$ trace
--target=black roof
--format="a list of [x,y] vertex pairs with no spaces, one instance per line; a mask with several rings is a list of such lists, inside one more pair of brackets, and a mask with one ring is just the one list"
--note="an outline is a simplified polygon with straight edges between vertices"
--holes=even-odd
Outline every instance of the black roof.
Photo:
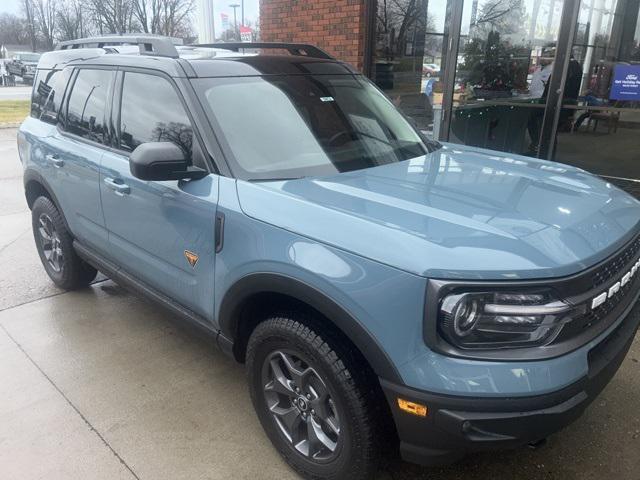
[[[193,45],[185,47],[175,46],[175,39],[153,36],[110,36],[82,39],[60,44],[57,50],[43,54],[38,65],[40,69],[56,69],[71,65],[82,65],[124,67],[137,67],[160,70],[174,77],[209,77],[312,74],[354,74],[359,73],[350,65],[334,59],[317,47],[301,44],[270,43]],[[289,52],[289,55],[268,55],[261,53],[238,53],[237,49],[252,49],[256,52],[262,52],[266,49],[282,49]]]
[[317,74],[354,74],[358,72],[348,64],[332,59],[326,59],[302,57],[285,55],[257,55],[253,56],[224,57],[209,59],[188,60],[198,77],[241,76],[276,75]]

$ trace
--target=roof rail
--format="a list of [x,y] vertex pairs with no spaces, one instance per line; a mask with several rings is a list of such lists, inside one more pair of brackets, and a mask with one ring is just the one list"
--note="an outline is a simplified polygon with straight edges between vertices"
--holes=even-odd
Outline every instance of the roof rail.
[[182,40],[169,37],[142,34],[132,35],[116,35],[118,34],[84,38],[60,42],[56,47],[57,50],[61,50],[85,48],[103,48],[108,46],[123,45],[138,45],[141,55],[156,56],[174,58],[178,58],[179,54],[175,47],[176,44],[182,44]]
[[295,43],[269,42],[222,42],[224,43],[192,44],[188,46],[211,48],[216,48],[229,50],[237,52],[241,49],[254,49],[259,48],[282,49],[286,50],[292,55],[328,59],[334,59],[330,54],[315,46],[307,44]]

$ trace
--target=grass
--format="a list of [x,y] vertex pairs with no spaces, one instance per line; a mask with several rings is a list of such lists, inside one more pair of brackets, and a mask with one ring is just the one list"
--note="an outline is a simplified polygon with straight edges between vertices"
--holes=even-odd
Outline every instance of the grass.
[[30,107],[30,100],[2,100],[0,103],[0,125],[7,124],[13,124],[22,122],[29,113]]

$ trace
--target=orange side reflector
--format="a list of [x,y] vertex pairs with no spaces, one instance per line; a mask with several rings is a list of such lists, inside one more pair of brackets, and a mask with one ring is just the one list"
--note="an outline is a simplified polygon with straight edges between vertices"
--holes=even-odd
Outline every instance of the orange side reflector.
[[424,405],[412,402],[399,398],[397,400],[399,408],[404,411],[408,413],[422,417],[426,417],[428,412],[428,408]]

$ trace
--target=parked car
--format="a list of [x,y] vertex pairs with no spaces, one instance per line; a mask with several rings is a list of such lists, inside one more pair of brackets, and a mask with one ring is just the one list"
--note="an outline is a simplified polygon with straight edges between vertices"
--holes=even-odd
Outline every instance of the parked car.
[[424,63],[423,66],[423,76],[430,77],[435,76],[439,76],[440,74],[440,66],[437,65],[432,63]]
[[25,83],[32,83],[36,70],[37,65],[41,55],[37,53],[25,52],[18,52],[12,56],[12,60],[7,65],[9,73],[21,77]]
[[[578,418],[614,375],[630,347],[640,320],[640,202],[612,185],[580,169],[551,162],[460,145],[442,144],[424,138],[367,78],[313,46],[292,44],[209,44],[197,48],[222,48],[224,52],[180,59],[181,49],[163,37],[119,37],[117,41],[139,44],[142,55],[117,46],[112,36],[63,43],[59,50],[43,55],[38,67],[30,117],[20,127],[18,142],[35,241],[44,268],[55,284],[67,290],[88,286],[99,270],[117,282],[150,297],[209,334],[222,351],[246,365],[251,401],[268,436],[285,460],[305,478],[360,479],[373,477],[380,455],[398,448],[404,459],[426,465],[454,461],[473,451],[534,445]],[[291,55],[267,55],[272,47],[285,48]],[[242,48],[260,49],[261,55],[237,53]]]

